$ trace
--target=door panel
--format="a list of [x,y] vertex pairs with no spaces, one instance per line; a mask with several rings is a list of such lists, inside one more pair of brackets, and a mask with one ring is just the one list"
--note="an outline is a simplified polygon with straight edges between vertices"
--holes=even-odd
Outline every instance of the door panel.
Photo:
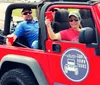
[[60,45],[61,47],[61,52],[57,53],[58,52],[53,52],[51,48],[51,52],[52,54],[49,58],[50,71],[53,79],[54,81],[61,82],[64,84],[71,84],[71,85],[75,84],[80,85],[80,82],[83,85],[85,85],[87,83],[92,84],[98,82],[100,74],[99,72],[100,70],[97,66],[98,66],[100,59],[100,58],[96,57],[95,53],[95,49],[93,48],[89,48],[85,46],[87,45],[78,43],[67,42],[63,42],[56,41],[52,42],[48,42],[51,47],[53,46],[51,45],[55,43]]

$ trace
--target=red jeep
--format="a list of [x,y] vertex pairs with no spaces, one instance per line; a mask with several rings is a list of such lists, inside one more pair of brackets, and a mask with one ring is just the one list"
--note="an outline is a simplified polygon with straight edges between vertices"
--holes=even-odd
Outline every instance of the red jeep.
[[[0,30],[0,79],[1,85],[100,85],[100,67],[99,69],[100,61],[100,10],[100,2],[92,1],[83,2],[83,0],[82,1],[82,2],[69,1],[65,1],[45,2],[45,1],[38,3],[27,3],[21,3],[13,4],[9,5],[6,11],[5,21],[4,30]],[[7,46],[5,42],[6,35],[7,35],[13,32],[15,28],[13,23],[13,26],[11,25],[13,16],[12,17],[12,12],[14,9],[23,8],[23,7],[27,7],[31,8],[36,9],[38,22],[39,22],[39,49],[31,49],[27,44],[23,36],[16,40],[13,46]],[[49,11],[54,8],[59,8],[55,16],[55,21],[51,23],[53,23],[54,32],[58,32],[65,29],[69,28],[69,24],[67,19],[69,12],[75,10],[79,11],[80,14],[82,19],[81,22],[83,28],[82,29],[80,33],[79,39],[79,43],[71,42],[72,41],[58,40],[51,40],[47,32],[45,24],[45,12]]]

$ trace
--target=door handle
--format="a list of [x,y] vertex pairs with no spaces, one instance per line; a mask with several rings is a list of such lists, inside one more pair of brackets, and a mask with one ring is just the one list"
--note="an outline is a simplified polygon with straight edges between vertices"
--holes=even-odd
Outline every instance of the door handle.
[[55,52],[59,52],[57,53],[61,52],[61,46],[58,44],[52,44],[52,51]]

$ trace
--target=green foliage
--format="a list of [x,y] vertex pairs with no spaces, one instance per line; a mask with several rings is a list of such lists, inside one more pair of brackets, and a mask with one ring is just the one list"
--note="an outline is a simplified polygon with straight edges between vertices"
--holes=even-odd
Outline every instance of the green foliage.
[[13,9],[12,15],[15,16],[21,16],[21,9],[15,9],[14,11]]
[[68,9],[69,12],[74,11],[78,11],[80,9],[72,9],[74,8],[70,9],[72,8]]

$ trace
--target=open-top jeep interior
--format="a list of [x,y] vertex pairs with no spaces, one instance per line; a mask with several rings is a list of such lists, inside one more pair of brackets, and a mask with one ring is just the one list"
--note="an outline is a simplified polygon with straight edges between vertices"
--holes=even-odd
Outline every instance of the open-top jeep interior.
[[[78,2],[80,3],[74,2],[64,2],[62,3],[58,2],[54,1],[56,2],[47,2],[47,5],[46,3],[45,5],[46,2],[43,2],[35,4],[26,4],[28,3],[22,4],[23,3],[19,4],[20,3],[16,4],[11,4],[8,8],[6,12],[6,16],[4,17],[6,18],[5,22],[4,31],[0,33],[2,34],[0,35],[4,34],[2,35],[7,36],[9,34],[13,33],[16,28],[16,27],[19,23],[23,21],[22,17],[18,17],[13,16],[14,12],[17,10],[19,10],[20,16],[21,16],[21,9],[25,7],[28,8],[32,8],[34,15],[33,13],[34,20],[35,18],[38,22],[40,27],[39,30],[39,48],[41,49],[45,49],[45,42],[48,38],[45,24],[45,12],[48,11],[53,10],[51,9],[57,8],[58,10],[55,15],[54,20],[52,23],[52,27],[54,32],[56,33],[62,30],[64,30],[70,28],[70,26],[68,20],[68,16],[69,12],[74,11],[78,11],[80,13],[81,17],[81,24],[84,30],[85,27],[90,27],[94,31],[93,35],[96,36],[95,34],[96,30],[96,26],[94,20],[92,12],[92,11],[87,5],[87,9],[83,7],[80,7],[78,6],[79,4],[86,5],[92,4],[92,2]],[[13,45],[14,46],[30,47],[29,46],[27,42],[24,38],[24,36],[23,36],[19,38],[18,38]],[[0,40],[1,44],[5,44],[5,36],[4,39],[1,35]],[[96,38],[94,38],[93,40],[89,40],[94,42],[88,42],[90,43],[96,42]],[[71,6],[67,5],[70,3],[73,5]],[[81,41],[79,42],[81,43],[85,40]],[[59,41],[62,42],[64,41]],[[89,41],[85,41],[87,42]]]
[[[38,19],[37,8],[38,10],[37,5],[37,4],[35,5],[27,4],[28,3],[24,4],[20,3],[22,4],[17,3],[19,4],[14,3],[16,4],[10,4],[6,11],[5,19],[6,17],[4,29],[5,30],[1,30],[1,37],[0,35],[1,44],[6,44],[5,41],[7,35],[13,33],[15,31],[16,27],[19,23],[23,21],[22,15],[21,14],[21,10],[24,8],[31,8],[34,13],[33,15],[35,20],[36,19],[38,21],[37,17]],[[29,46],[27,42],[24,37],[23,35],[22,37],[20,37],[17,39],[13,45],[16,46],[29,47]],[[15,14],[17,9],[19,16],[20,17],[14,16],[14,12]]]

